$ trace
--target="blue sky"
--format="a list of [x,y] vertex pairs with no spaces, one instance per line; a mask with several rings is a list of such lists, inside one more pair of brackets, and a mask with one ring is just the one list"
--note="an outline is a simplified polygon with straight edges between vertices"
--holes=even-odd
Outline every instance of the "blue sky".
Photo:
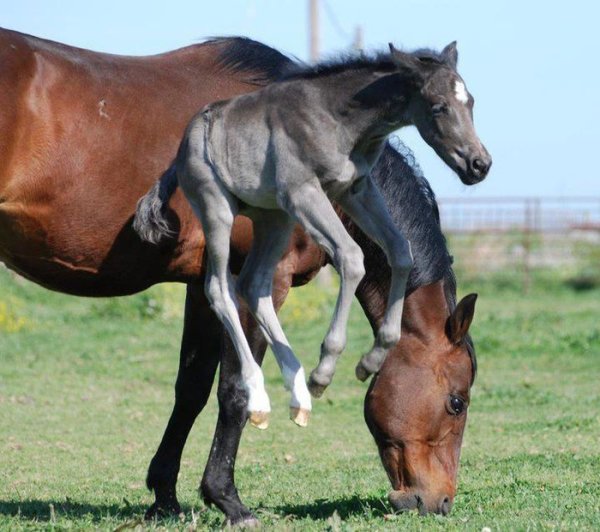
[[[460,52],[459,70],[476,99],[475,121],[478,132],[495,160],[488,179],[476,187],[465,187],[420,138],[414,128],[405,128],[399,136],[411,147],[438,196],[600,196],[600,172],[595,155],[600,152],[600,95],[599,34],[600,4],[591,0],[547,1],[423,0],[320,0],[330,8],[321,7],[321,49],[324,56],[349,47],[354,29],[359,23],[363,28],[366,48],[383,48],[390,41],[407,48],[428,46],[440,48],[456,38]],[[141,55],[161,52],[198,41],[209,35],[247,35],[303,59],[308,59],[307,0],[145,0],[62,1],[22,0],[1,7],[0,26],[90,49],[113,53]],[[333,11],[336,23],[327,15]]]

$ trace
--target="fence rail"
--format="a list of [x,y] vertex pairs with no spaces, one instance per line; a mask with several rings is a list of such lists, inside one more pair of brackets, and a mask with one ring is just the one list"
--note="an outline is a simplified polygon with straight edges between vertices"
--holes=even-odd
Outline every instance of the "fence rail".
[[561,233],[577,230],[600,231],[600,197],[592,198],[576,197],[554,198],[448,198],[439,200],[443,229],[449,233],[468,232],[503,232],[515,230],[527,230],[546,233],[550,232]]
[[442,198],[438,200],[442,227],[449,240],[451,251],[455,255],[457,267],[472,273],[514,268],[522,272],[524,288],[529,288],[532,270],[536,268],[562,268],[574,271],[578,268],[600,277],[600,197],[572,197],[554,198],[532,197],[508,197],[504,198]]

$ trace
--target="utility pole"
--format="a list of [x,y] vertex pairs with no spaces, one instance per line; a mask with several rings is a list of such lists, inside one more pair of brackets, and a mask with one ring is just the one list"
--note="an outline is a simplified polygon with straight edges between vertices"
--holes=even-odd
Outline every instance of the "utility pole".
[[364,36],[363,29],[361,25],[357,25],[355,29],[355,32],[353,44],[353,49],[361,53],[364,49]]
[[319,9],[318,0],[309,0],[309,53],[310,61],[314,63],[318,61],[319,57]]

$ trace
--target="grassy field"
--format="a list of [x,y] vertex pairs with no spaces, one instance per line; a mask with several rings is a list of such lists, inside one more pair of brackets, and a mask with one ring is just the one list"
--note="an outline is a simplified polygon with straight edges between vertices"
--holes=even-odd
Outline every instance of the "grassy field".
[[[450,530],[600,529],[600,289],[577,293],[555,282],[544,282],[525,297],[518,285],[484,278],[459,288],[462,295],[473,289],[481,294],[472,331],[478,351],[479,374],[474,387],[459,476],[459,490],[451,517],[392,515],[386,497],[389,486],[361,414],[365,385],[353,379],[355,361],[371,342],[369,330],[357,304],[353,309],[350,342],[333,384],[323,400],[316,402],[312,424],[303,431],[287,420],[287,400],[272,356],[267,357],[265,369],[274,412],[268,431],[246,430],[238,459],[237,481],[243,500],[255,511],[267,528],[309,530],[419,529]],[[162,286],[133,298],[104,300],[74,298],[46,291],[0,270],[0,529],[164,528],[201,529],[220,527],[222,516],[216,509],[205,509],[196,492],[208,451],[216,417],[216,400],[212,400],[193,429],[183,459],[178,491],[186,518],[142,525],[143,512],[153,499],[144,487],[145,470],[159,441],[171,408],[181,325],[182,287]],[[314,285],[295,291],[283,311],[284,326],[308,370],[313,367],[332,303],[331,294]]]

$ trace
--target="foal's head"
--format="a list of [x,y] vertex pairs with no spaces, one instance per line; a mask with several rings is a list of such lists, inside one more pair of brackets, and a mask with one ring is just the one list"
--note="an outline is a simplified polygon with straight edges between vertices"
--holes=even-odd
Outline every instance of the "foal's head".
[[380,456],[393,488],[388,498],[396,510],[418,509],[421,514],[432,512],[446,515],[451,510],[456,490],[456,478],[463,433],[465,426],[474,371],[474,355],[467,332],[473,317],[476,295],[466,296],[448,317],[431,307],[440,288],[434,286],[422,288],[421,294],[413,293],[414,299],[407,298],[406,314],[410,314],[400,342],[388,356],[378,375],[373,379],[365,401],[365,419],[377,444]]
[[416,90],[412,93],[408,108],[408,118],[418,129],[422,137],[458,175],[463,183],[470,185],[480,182],[485,178],[492,163],[492,159],[476,134],[473,122],[473,110],[474,100],[456,70],[458,55],[456,43],[454,42],[444,48],[440,54],[425,52],[404,53],[398,50],[390,43],[391,58],[398,68],[406,73],[414,82]]

